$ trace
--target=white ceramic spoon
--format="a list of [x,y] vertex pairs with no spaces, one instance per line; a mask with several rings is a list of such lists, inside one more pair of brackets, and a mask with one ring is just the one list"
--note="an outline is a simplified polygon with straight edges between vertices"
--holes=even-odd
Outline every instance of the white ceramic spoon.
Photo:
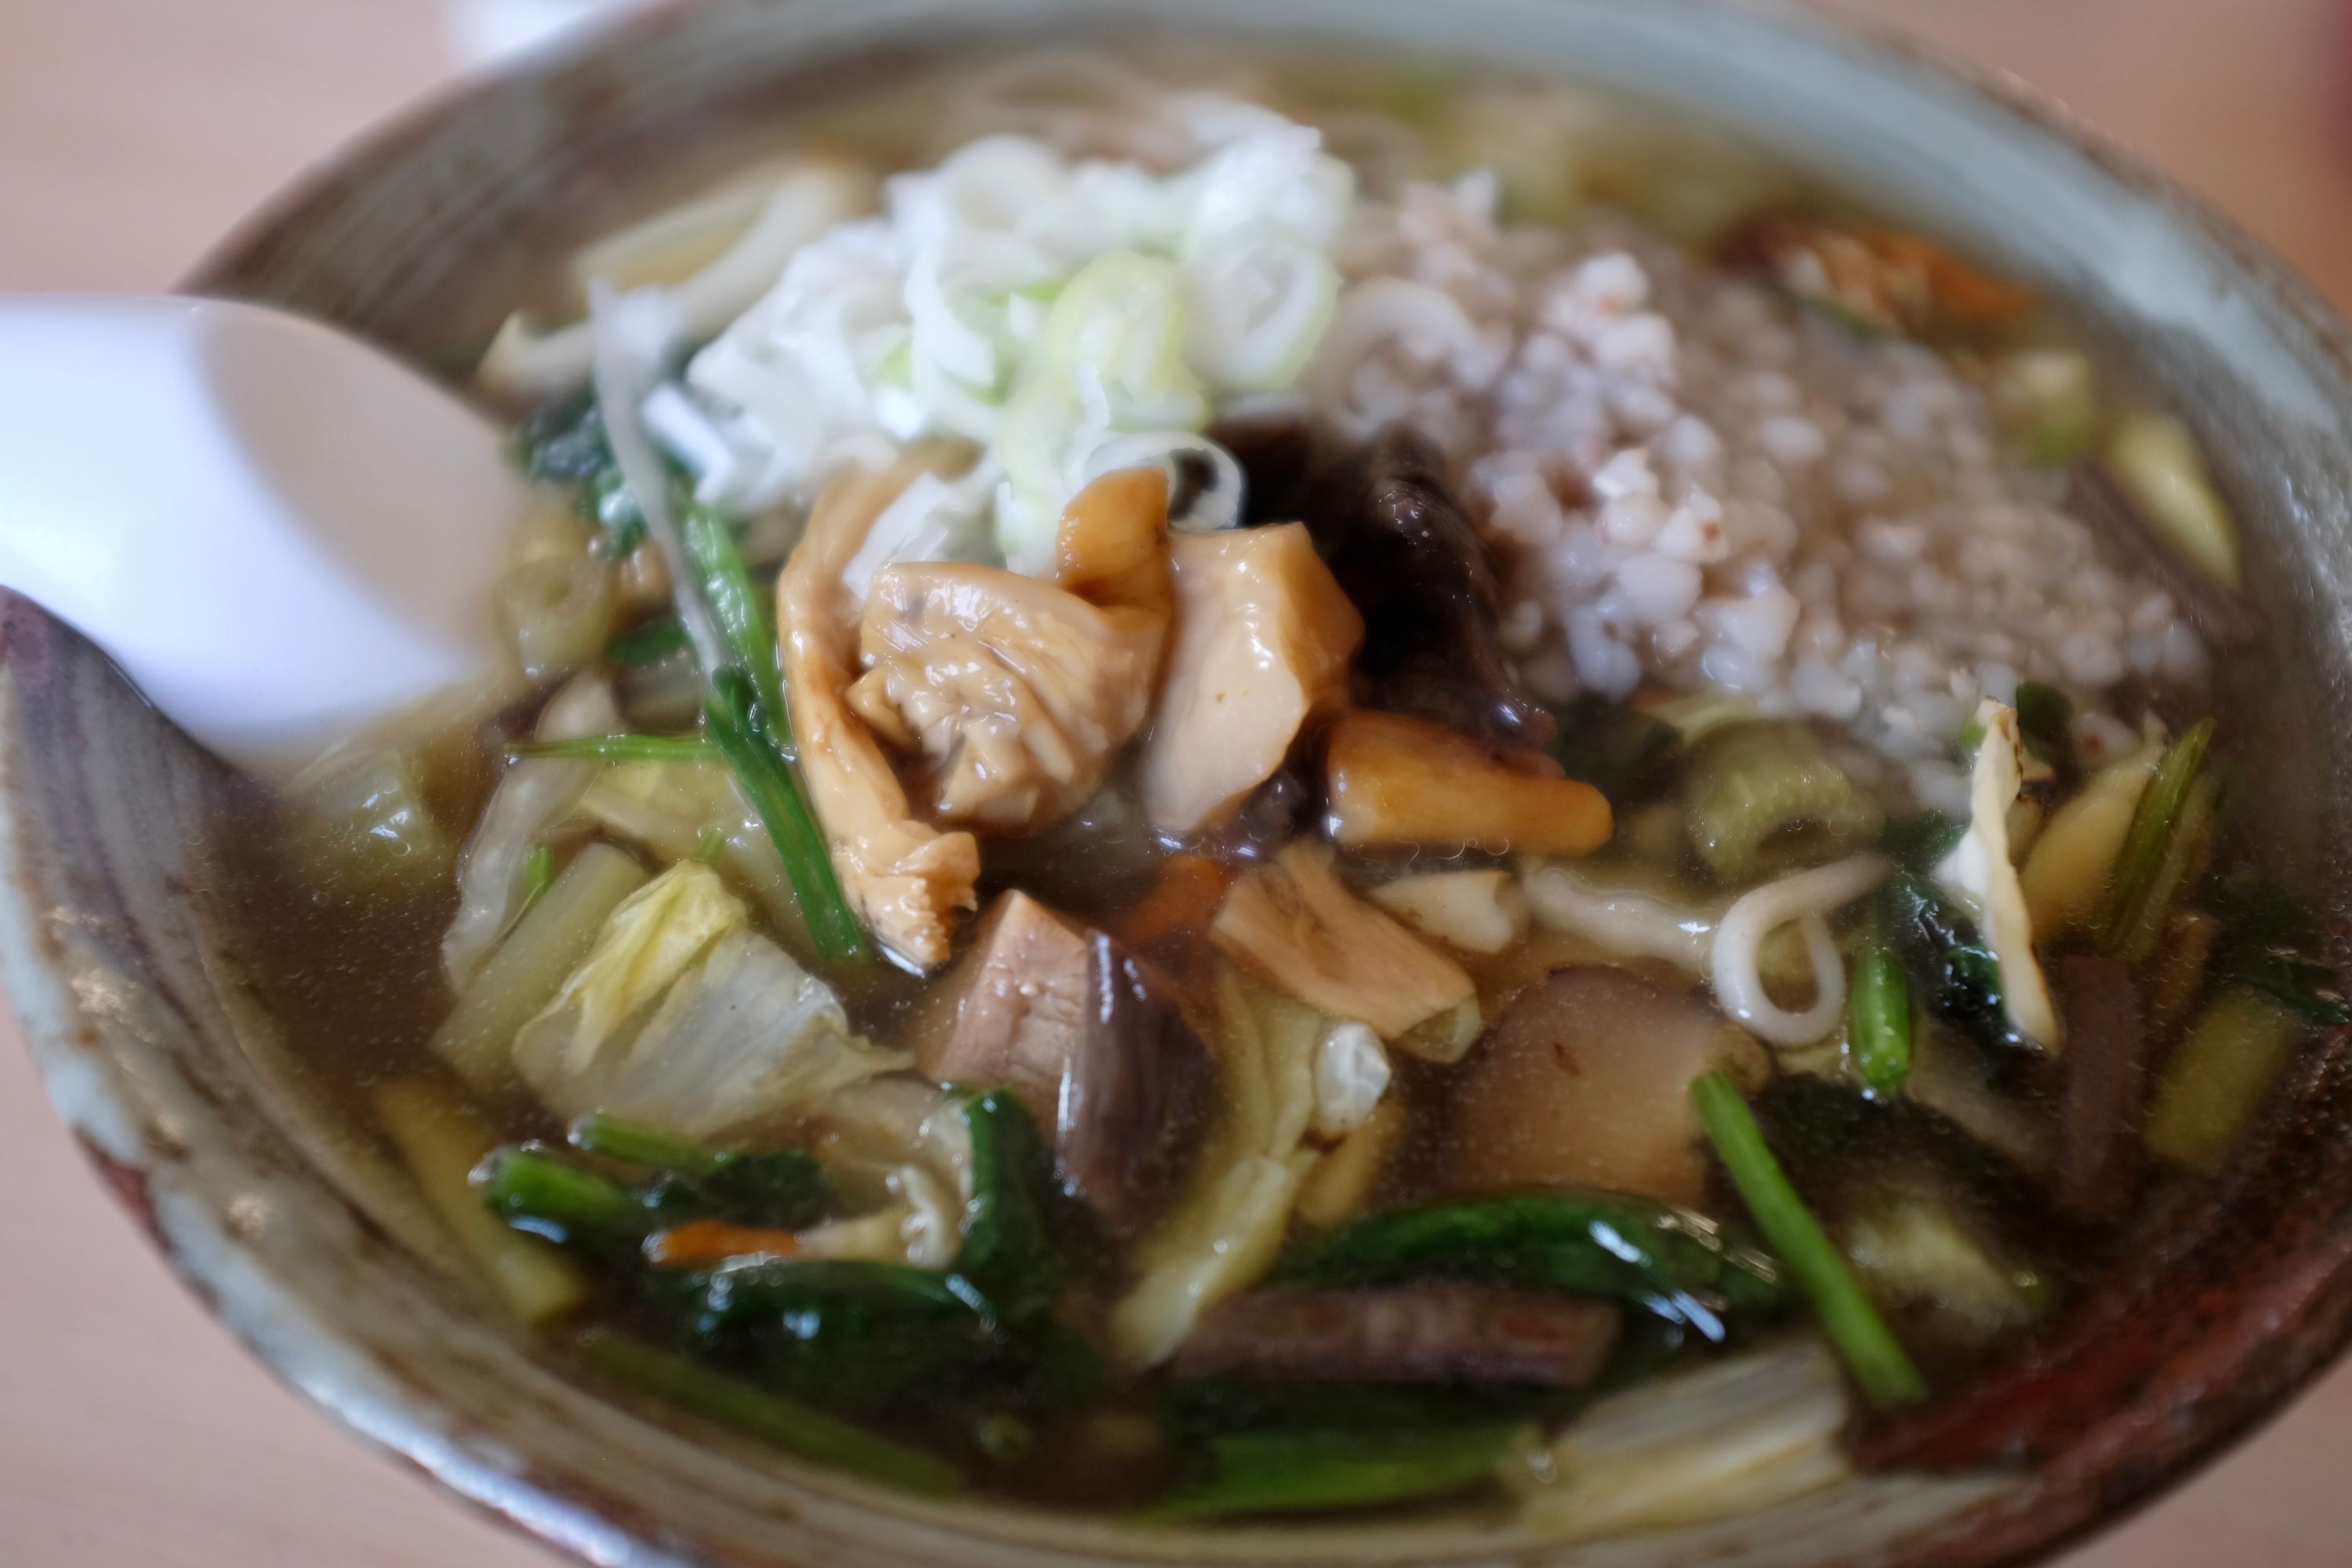
[[375,349],[317,323],[257,306],[179,298],[0,297],[0,584],[33,598],[102,647],[162,711],[223,758],[278,783],[307,757],[442,689],[491,679],[500,668],[488,597],[527,499],[492,425],[422,375]]

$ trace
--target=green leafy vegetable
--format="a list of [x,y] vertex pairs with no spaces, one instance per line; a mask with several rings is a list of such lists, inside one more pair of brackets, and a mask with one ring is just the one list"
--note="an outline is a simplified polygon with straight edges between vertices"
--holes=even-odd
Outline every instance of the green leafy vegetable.
[[638,1193],[531,1143],[496,1150],[488,1163],[482,1197],[491,1212],[515,1228],[560,1243],[606,1247],[636,1246],[657,1222],[658,1216]]
[[1349,1288],[1429,1279],[1447,1279],[1618,1299],[1717,1341],[1727,1332],[1727,1316],[1769,1313],[1783,1300],[1782,1279],[1771,1258],[1727,1238],[1712,1222],[1685,1209],[1630,1194],[1559,1188],[1456,1200],[1379,1213],[1349,1222],[1298,1245],[1278,1262],[1266,1282],[1276,1287]]
[[553,848],[546,844],[533,845],[525,860],[523,894],[513,919],[518,921],[535,906],[555,881],[560,869]]
[[1423,1501],[1463,1492],[1494,1481],[1507,1455],[1531,1439],[1525,1426],[1489,1425],[1415,1431],[1318,1430],[1234,1434],[1208,1441],[1203,1474],[1132,1516],[1137,1523],[1172,1524],[1244,1516],[1307,1513]]
[[821,955],[836,963],[855,958],[864,951],[864,937],[841,886],[828,849],[782,753],[762,734],[757,722],[751,678],[730,668],[715,673],[706,717],[709,731],[767,826],[793,883],[812,937]]
[[1889,819],[1879,837],[1878,850],[1907,870],[1925,875],[1949,854],[1966,834],[1968,824],[1932,808]]
[[2073,712],[2071,700],[2056,688],[2038,681],[2021,681],[2016,689],[2014,705],[2021,735],[2031,753],[2056,766],[2071,767],[2073,759],[2070,723]]
[[973,1193],[956,1268],[992,1300],[1010,1321],[1024,1321],[1048,1310],[1062,1291],[1063,1269],[1049,1236],[1047,1208],[1055,1194],[1054,1159],[1017,1098],[1000,1089],[970,1097],[961,1109],[971,1136]]
[[545,758],[612,763],[701,763],[720,761],[720,755],[709,741],[700,736],[623,733],[541,741],[516,741],[507,745],[508,755],[517,758]]
[[[2101,950],[2112,955],[2131,957],[2130,950],[2152,942],[2178,888],[2181,851],[2200,814],[2190,808],[2215,726],[2209,718],[2186,731],[2169,746],[2141,795],[2097,921]],[[2203,815],[2205,826],[2210,824],[2210,795]],[[2174,863],[2174,876],[2167,879],[2168,859]]]
[[1557,710],[1558,734],[1548,751],[1570,776],[1597,787],[1614,803],[1621,803],[1657,780],[1681,745],[1681,735],[1671,723],[1630,705],[1587,695]]
[[616,1162],[694,1175],[708,1175],[734,1157],[730,1152],[651,1126],[600,1113],[580,1118],[568,1131],[569,1142],[582,1151]]
[[751,715],[755,730],[789,762],[793,740],[782,681],[779,643],[726,520],[709,508],[688,501],[680,508],[680,535],[707,605],[728,647],[731,663],[750,679],[756,705]]
[[1878,913],[1888,943],[1919,987],[1929,1008],[1985,1045],[2004,1047],[2016,1041],[2003,1003],[1999,962],[1967,917],[1930,881],[1907,872],[1897,872],[1884,884]]
[[1885,1095],[1899,1089],[1910,1068],[1913,1026],[1911,991],[1904,968],[1874,918],[1856,952],[1850,997],[1849,1038],[1853,1062],[1872,1090]]
[[944,1497],[957,1494],[964,1484],[961,1471],[943,1458],[877,1435],[784,1396],[743,1384],[682,1357],[612,1331],[597,1330],[583,1338],[582,1358],[594,1372],[810,1460],[924,1495]]
[[649,1202],[672,1222],[688,1217],[703,1216],[768,1227],[797,1230],[819,1222],[838,1207],[817,1160],[801,1150],[754,1152],[717,1148],[655,1128],[599,1113],[576,1121],[568,1134],[572,1146],[600,1158],[659,1173],[663,1179],[647,1189]]
[[518,437],[518,458],[527,476],[542,483],[578,487],[580,511],[604,530],[605,553],[614,560],[625,559],[646,537],[646,521],[620,472],[593,394],[584,392],[541,407],[526,419]]
[[625,668],[645,668],[676,653],[689,651],[691,646],[682,622],[673,618],[646,622],[615,634],[606,644],[604,656],[607,663]]
[[1865,1397],[1877,1409],[1894,1409],[1926,1397],[1927,1384],[1854,1279],[1843,1259],[1792,1188],[1736,1086],[1722,1072],[1709,1072],[1694,1080],[1691,1091],[1702,1125],[1754,1218],[1812,1303],[1826,1332],[1846,1361]]

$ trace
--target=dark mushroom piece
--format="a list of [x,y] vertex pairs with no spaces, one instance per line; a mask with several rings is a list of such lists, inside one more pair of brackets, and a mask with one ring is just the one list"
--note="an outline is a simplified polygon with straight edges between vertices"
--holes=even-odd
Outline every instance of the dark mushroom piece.
[[1307,420],[1269,416],[1222,421],[1211,427],[1208,437],[1234,457],[1244,479],[1244,523],[1255,524],[1286,521],[1295,516],[1294,500],[1317,462],[1317,444],[1313,429]]
[[1747,1084],[1761,1083],[1773,1070],[1766,1050],[1694,991],[1665,988],[1629,971],[1601,964],[1559,968],[1517,994],[1461,1064],[1448,1106],[1444,1181],[1452,1190],[1482,1191],[1558,1184],[1602,1187],[1695,1205],[1706,1195],[1706,1168],[1702,1132],[1690,1102],[1690,1083],[1704,1073],[1722,1069]]
[[1263,1290],[1229,1298],[1203,1315],[1172,1365],[1177,1378],[1229,1378],[1250,1383],[1380,1384],[1470,1384],[1564,1389],[1582,1387],[1601,1373],[1617,1342],[1622,1312],[1614,1304],[1518,1290],[1450,1285],[1421,1285],[1367,1290]]
[[1499,586],[1493,563],[1467,513],[1446,487],[1442,455],[1427,438],[1403,426],[1391,426],[1359,451],[1306,482],[1299,510],[1318,550],[1365,620],[1366,633],[1360,665],[1372,706],[1434,720],[1494,746],[1540,749],[1552,740],[1557,727],[1550,712],[1521,689],[1503,654],[1498,630]]
[[1116,1236],[1133,1233],[1177,1173],[1211,1071],[1209,1054],[1151,970],[1106,933],[1078,925],[1017,889],[1002,896],[980,926],[974,946],[950,973],[913,1032],[919,1067],[936,1081],[972,1088],[1006,1087],[1018,1096],[1054,1146],[1061,1176]]

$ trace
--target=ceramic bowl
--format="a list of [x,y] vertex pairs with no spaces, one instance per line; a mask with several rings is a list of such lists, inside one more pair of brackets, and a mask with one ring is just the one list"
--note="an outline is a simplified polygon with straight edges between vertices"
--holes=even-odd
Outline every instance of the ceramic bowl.
[[[2352,1171],[2339,1040],[2303,1061],[2215,1202],[2165,1216],[2084,1302],[1985,1377],[1992,1396],[1881,1439],[1927,1466],[1998,1465],[1968,1477],[1874,1479],[1721,1526],[1571,1549],[1464,1527],[1334,1532],[1250,1531],[1191,1542],[983,1505],[924,1506],[606,1401],[479,1302],[398,1180],[311,1100],[292,1040],[256,1002],[207,908],[207,839],[242,786],[165,727],[89,646],[19,601],[0,627],[0,970],[58,1107],[104,1176],[224,1325],[288,1383],[352,1431],[520,1529],[598,1563],[882,1568],[1171,1562],[1559,1565],[1988,1563],[2036,1555],[2143,1500],[2274,1408],[2338,1350],[2352,1302]],[[715,0],[659,10],[572,50],[472,82],[325,165],[213,258],[191,288],[278,301],[421,354],[452,281],[509,257],[514,237],[643,150],[797,94],[838,91],[915,52],[1145,28],[1536,68],[1609,84],[1727,127],[1889,213],[1915,220],[2065,299],[2200,429],[2244,522],[2282,658],[2264,726],[2319,779],[2350,781],[2342,719],[2352,683],[2352,474],[2345,330],[2303,287],[2206,211],[2016,90],[1794,9],[1684,0]],[[2331,908],[2346,892],[2338,781],[2304,805]]]

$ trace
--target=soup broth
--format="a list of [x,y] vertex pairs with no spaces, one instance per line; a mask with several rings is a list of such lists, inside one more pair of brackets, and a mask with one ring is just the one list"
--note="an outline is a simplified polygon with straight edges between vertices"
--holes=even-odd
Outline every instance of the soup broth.
[[[412,1176],[488,1296],[620,1396],[668,1402],[813,1462],[930,1495],[969,1490],[1167,1528],[1397,1510],[1477,1510],[1567,1538],[1683,1522],[1781,1500],[1851,1473],[1845,1426],[1968,1396],[1972,1373],[2095,1284],[2162,1198],[2220,1173],[2305,1038],[2344,1016],[2307,911],[2273,874],[2301,781],[2254,746],[2242,679],[2261,639],[2233,524],[2190,434],[2030,289],[1842,202],[1728,139],[1574,87],[1420,67],[1234,58],[1174,49],[1022,57],[917,72],[768,126],[736,126],[551,220],[446,311],[470,388],[510,415],[541,497],[497,603],[520,671],[509,702],[333,755],[220,835],[255,997],[296,1037],[303,1087]],[[1737,1488],[1704,1480],[1756,1422],[1788,1436]]]

